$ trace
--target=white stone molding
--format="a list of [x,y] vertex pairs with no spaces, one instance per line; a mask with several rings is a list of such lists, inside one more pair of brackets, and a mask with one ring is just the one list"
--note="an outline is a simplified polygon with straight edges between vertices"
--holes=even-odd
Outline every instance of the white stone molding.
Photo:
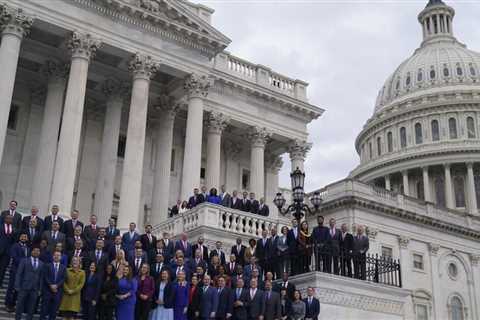
[[440,245],[436,243],[428,243],[428,248],[431,255],[435,256],[437,255],[440,248]]
[[34,20],[32,17],[24,13],[25,12],[21,9],[12,8],[4,4],[0,4],[0,29],[3,34],[9,34],[14,35],[20,38],[26,37],[29,33]]
[[42,67],[41,71],[44,76],[50,81],[58,81],[62,82],[66,81],[67,78],[69,73],[70,68],[69,64],[59,61],[50,59],[46,61]]
[[230,122],[230,118],[224,114],[219,112],[211,111],[213,112],[208,112],[206,116],[205,123],[207,127],[207,131],[208,133],[217,134],[221,134],[229,124]]
[[102,43],[100,39],[96,38],[88,33],[82,33],[77,31],[73,31],[70,37],[67,42],[67,47],[72,53],[72,58],[81,58],[89,60],[93,58],[96,52],[96,50],[100,48]]
[[254,126],[253,128],[252,126],[251,132],[247,134],[247,138],[250,140],[252,147],[255,147],[264,148],[267,142],[268,142],[272,135],[272,133],[268,131],[265,127]]
[[137,53],[133,55],[131,60],[130,60],[128,69],[133,75],[133,79],[142,78],[148,80],[152,78],[159,68],[159,64],[153,60],[151,56],[145,55],[139,54],[141,53]]
[[408,249],[408,245],[409,245],[410,238],[409,238],[405,236],[398,236],[399,245],[401,249]]
[[209,78],[205,75],[200,75],[193,73],[185,77],[184,88],[189,99],[195,97],[199,98],[203,98],[207,97],[209,90],[211,86],[211,82]]

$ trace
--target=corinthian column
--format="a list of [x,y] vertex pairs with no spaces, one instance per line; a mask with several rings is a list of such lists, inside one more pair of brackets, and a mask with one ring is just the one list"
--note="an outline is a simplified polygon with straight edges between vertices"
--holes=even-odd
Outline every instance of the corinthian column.
[[288,151],[290,155],[291,163],[291,172],[292,172],[297,169],[297,168],[303,172],[304,172],[304,163],[306,156],[306,155],[310,150],[312,146],[312,144],[305,141],[295,140],[288,146]]
[[451,177],[450,164],[446,164],[444,165],[445,179],[445,196],[446,204],[447,208],[454,209],[455,207],[453,192],[453,188],[452,181]]
[[476,196],[475,185],[473,169],[473,163],[469,162],[468,164],[467,162],[467,187],[468,193],[467,191],[468,199],[468,207],[469,213],[474,214],[478,214],[477,201]]
[[0,3],[0,26],[1,34],[0,57],[0,164],[1,164],[7,130],[9,114],[10,110],[14,87],[17,67],[21,44],[22,39],[27,35],[33,22],[32,18],[24,14],[21,9],[13,9]]
[[251,132],[248,136],[251,142],[251,148],[250,171],[250,191],[255,193],[257,199],[264,197],[265,170],[264,169],[264,156],[265,146],[268,140],[272,134],[265,129],[267,128],[253,127]]
[[235,190],[241,190],[240,167],[238,162],[240,153],[242,151],[238,143],[230,140],[226,140],[224,144],[224,148],[226,159],[226,185],[227,189],[231,194]]
[[281,156],[272,154],[270,154],[265,158],[266,174],[266,187],[265,202],[270,208],[270,218],[278,218],[278,211],[277,206],[273,205],[273,201],[275,196],[278,191],[279,185],[279,172],[283,165],[283,161]]
[[186,131],[184,157],[183,163],[182,178],[181,195],[182,199],[187,199],[195,187],[199,187],[200,181],[201,161],[203,118],[203,99],[207,96],[210,83],[207,77],[192,74],[185,79],[185,88],[188,100],[188,113]]
[[135,222],[138,226],[141,206],[141,196],[145,142],[147,113],[149,94],[150,79],[158,69],[158,64],[153,61],[150,57],[136,54],[130,63],[129,68],[133,75],[132,97],[131,98],[125,154],[121,184],[120,203],[118,221],[118,227],[122,229],[127,229],[130,222]]
[[212,112],[208,114],[206,121],[207,129],[207,155],[206,178],[206,184],[209,189],[215,187],[218,191],[220,183],[220,168],[221,146],[221,139],[222,131],[225,129],[229,122],[229,120],[224,114],[216,112]]
[[124,99],[128,91],[128,85],[115,79],[107,79],[103,84],[103,93],[107,96],[106,111],[103,130],[102,144],[99,161],[100,161],[97,177],[95,191],[94,212],[97,216],[98,223],[106,226],[111,215],[118,154],[118,142],[120,130],[122,110]]
[[39,146],[34,174],[32,190],[32,204],[38,206],[40,214],[46,214],[48,211],[51,187],[54,173],[55,159],[57,151],[58,135],[59,134],[66,83],[66,77],[68,73],[68,66],[60,62],[50,60],[46,62],[42,71],[47,76],[48,80],[47,94],[46,98],[40,135]]
[[162,95],[156,107],[160,112],[160,117],[156,124],[156,155],[153,190],[152,203],[151,223],[155,225],[164,221],[168,218],[168,210],[170,191],[171,162],[172,158],[173,131],[175,118],[179,108],[178,103],[174,101],[173,96]]
[[88,34],[73,32],[71,37],[68,42],[68,47],[72,53],[70,70],[64,108],[57,154],[56,156],[55,169],[50,204],[58,205],[62,213],[69,213],[71,209],[77,167],[80,139],[81,133],[89,63],[96,51],[100,46],[102,42]]

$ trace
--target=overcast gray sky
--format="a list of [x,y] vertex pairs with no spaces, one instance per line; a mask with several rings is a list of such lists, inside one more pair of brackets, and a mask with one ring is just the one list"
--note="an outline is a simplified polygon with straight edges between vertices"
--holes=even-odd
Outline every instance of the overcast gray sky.
[[[315,189],[343,178],[359,163],[354,147],[354,142],[364,123],[372,114],[377,93],[386,79],[404,59],[410,56],[420,44],[422,35],[417,15],[427,5],[428,0],[362,1],[285,0],[281,1],[259,0],[195,0],[214,9],[213,25],[233,40],[227,51],[255,63],[263,64],[282,74],[309,82],[308,95],[311,103],[326,109],[323,116],[309,125],[310,139],[314,144],[306,162],[306,191]],[[454,33],[459,40],[475,51],[480,51],[480,1],[443,0],[457,11],[453,26]],[[287,157],[280,178],[281,186],[289,186],[289,162]]]

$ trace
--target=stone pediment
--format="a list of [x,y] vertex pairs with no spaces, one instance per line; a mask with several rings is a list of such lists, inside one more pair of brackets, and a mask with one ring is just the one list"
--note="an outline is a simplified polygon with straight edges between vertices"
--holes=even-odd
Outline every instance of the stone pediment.
[[[103,4],[109,8],[114,9],[135,19],[143,22],[147,22],[152,26],[170,33],[168,38],[200,50],[204,54],[211,57],[222,51],[227,47],[231,40],[198,16],[180,1],[176,0],[95,0],[95,2]],[[142,24],[135,23],[137,26]]]

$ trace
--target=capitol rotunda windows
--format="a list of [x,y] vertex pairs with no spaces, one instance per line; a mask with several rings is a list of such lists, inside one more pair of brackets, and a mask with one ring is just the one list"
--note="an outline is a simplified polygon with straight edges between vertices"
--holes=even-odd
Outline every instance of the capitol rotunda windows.
[[475,128],[475,123],[473,117],[467,117],[467,136],[470,140],[471,139],[476,137]]
[[449,118],[448,122],[449,128],[449,138],[452,139],[457,139],[458,137],[457,130],[457,126],[456,119],[454,118]]
[[432,140],[433,141],[438,141],[440,140],[440,136],[439,125],[438,120],[432,120],[431,122]]
[[401,148],[406,148],[407,146],[407,142],[406,129],[405,127],[401,127],[400,130],[400,144]]
[[422,126],[420,123],[416,123],[415,126],[415,143],[417,144],[421,144],[423,143],[423,139]]
[[393,135],[391,131],[390,130],[387,134],[387,149],[389,153],[393,151]]

